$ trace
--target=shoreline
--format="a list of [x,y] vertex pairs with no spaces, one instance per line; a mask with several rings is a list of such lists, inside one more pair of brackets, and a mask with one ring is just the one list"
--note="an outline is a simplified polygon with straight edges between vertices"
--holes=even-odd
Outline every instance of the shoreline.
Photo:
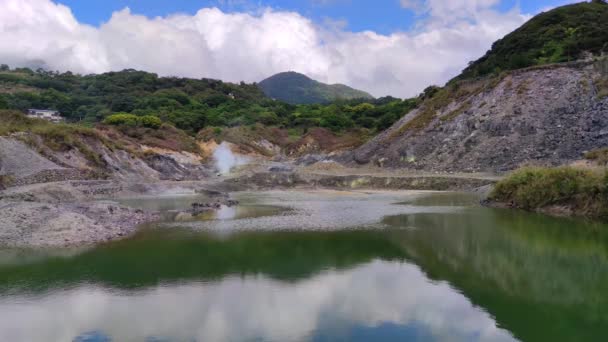
[[86,247],[127,238],[135,234],[141,226],[159,219],[161,212],[131,208],[117,203],[118,199],[157,196],[190,195],[210,196],[219,195],[226,196],[231,192],[265,190],[350,190],[387,191],[418,190],[471,192],[491,185],[494,180],[438,175],[376,176],[364,175],[322,175],[298,171],[286,173],[278,172],[244,172],[233,177],[216,178],[197,181],[163,181],[136,183],[132,184],[113,180],[78,180],[31,184],[13,187],[0,191],[0,246],[12,248],[59,248]]
[[565,204],[563,205],[552,205],[540,208],[536,208],[532,210],[528,210],[519,207],[511,203],[489,200],[481,200],[481,205],[489,208],[515,210],[518,210],[530,213],[535,213],[558,218],[567,218],[588,220],[594,222],[602,223],[606,222],[596,218],[587,216],[579,212],[571,206]]

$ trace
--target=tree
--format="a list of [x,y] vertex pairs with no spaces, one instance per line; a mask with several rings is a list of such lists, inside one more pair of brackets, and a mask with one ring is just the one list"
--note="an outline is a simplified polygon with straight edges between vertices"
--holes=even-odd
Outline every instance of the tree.
[[435,85],[431,85],[424,89],[423,93],[419,96],[421,100],[432,98],[441,88]]

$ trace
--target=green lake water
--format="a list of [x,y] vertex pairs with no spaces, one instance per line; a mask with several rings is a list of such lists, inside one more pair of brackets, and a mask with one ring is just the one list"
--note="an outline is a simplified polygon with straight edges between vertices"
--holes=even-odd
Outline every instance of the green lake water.
[[412,341],[608,341],[608,226],[578,220],[560,219],[528,213],[479,207],[474,196],[463,194],[388,192],[274,192],[236,194],[242,205],[212,214],[189,218],[174,211],[186,208],[198,197],[164,197],[123,200],[122,204],[165,211],[164,221],[143,227],[135,237],[84,250],[26,250],[0,249],[0,341]]

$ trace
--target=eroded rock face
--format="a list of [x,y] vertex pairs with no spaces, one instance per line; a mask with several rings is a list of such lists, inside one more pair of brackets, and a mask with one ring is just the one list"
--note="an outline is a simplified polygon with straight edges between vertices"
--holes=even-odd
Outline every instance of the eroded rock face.
[[361,147],[342,156],[340,160],[354,164],[374,163],[381,166],[444,171],[501,171],[510,170],[531,162],[549,165],[565,164],[581,158],[585,151],[608,146],[608,98],[600,98],[593,81],[599,77],[607,77],[592,63],[520,71],[512,73],[493,86],[471,95],[462,97],[435,113],[434,119],[421,130],[403,128],[423,110],[419,108],[409,113],[392,127]]
[[[111,150],[99,141],[92,139],[85,141],[88,149],[99,156],[99,163],[95,164],[88,160],[83,153],[76,148],[65,151],[54,151],[44,144],[43,140],[33,134],[21,133],[7,137],[0,137],[0,176],[10,178],[10,186],[15,186],[72,180],[111,179],[127,182],[152,182],[162,180],[198,180],[210,177],[211,169],[203,164],[199,157],[184,151],[180,152],[164,150],[153,151],[145,150],[146,153],[134,153],[120,149]],[[23,142],[25,138],[35,143],[35,147]]]
[[0,174],[16,174],[22,177],[28,177],[34,175],[39,172],[47,170],[63,170],[64,168],[49,160],[41,155],[23,142],[13,138],[1,137],[0,135]]

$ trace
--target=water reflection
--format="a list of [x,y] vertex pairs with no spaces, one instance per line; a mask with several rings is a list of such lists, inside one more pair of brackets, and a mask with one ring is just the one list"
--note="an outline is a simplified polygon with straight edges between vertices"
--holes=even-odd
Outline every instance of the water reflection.
[[293,192],[269,191],[270,192],[248,193],[238,194],[237,198],[246,203],[253,199],[258,203],[250,207],[257,209],[263,205],[276,208],[290,209],[279,215],[263,215],[244,217],[236,217],[230,222],[218,222],[218,220],[192,220],[186,223],[182,222],[165,225],[169,227],[187,227],[194,230],[212,231],[225,233],[229,231],[295,231],[299,230],[309,231],[314,230],[325,231],[368,228],[380,228],[384,227],[381,221],[384,216],[390,215],[424,213],[445,213],[458,211],[463,207],[451,205],[427,206],[409,204],[430,194],[422,192],[355,192],[333,191]]
[[[40,340],[121,341],[220,341],[224,340],[315,341],[514,341],[603,341],[608,334],[608,229],[605,225],[478,207],[472,198],[463,195],[359,194],[261,193],[253,199],[241,198],[249,214],[230,211],[220,220],[192,223],[198,228],[209,224],[223,232],[242,225],[250,228],[219,236],[214,230],[172,228],[147,229],[134,238],[83,251],[56,253],[0,250],[0,341],[36,341]],[[296,209],[297,214],[262,213],[264,205],[274,209],[278,204]],[[274,230],[270,224],[297,230]]]
[[191,213],[192,203],[200,203],[213,202],[218,199],[198,194],[184,194],[182,195],[162,196],[152,197],[126,198],[118,200],[119,204],[137,208],[156,211],[160,211],[162,220],[169,222],[180,222],[222,220],[246,219],[276,215],[286,211],[287,208],[275,205],[256,204],[251,197],[247,197],[248,203],[238,206],[229,207],[223,205],[217,210],[209,210],[196,214]]
[[[497,327],[489,315],[472,305],[466,297],[454,290],[446,282],[430,282],[416,266],[404,263],[375,260],[352,269],[341,271],[326,271],[309,278],[293,283],[278,281],[263,275],[227,276],[218,281],[163,286],[127,293],[86,285],[60,291],[40,298],[14,297],[0,301],[0,341],[68,341],[86,331],[99,331],[117,341],[140,341],[150,337],[160,337],[178,341],[186,340],[209,341],[260,340],[281,341],[355,339],[360,334],[375,340],[389,334],[401,340],[409,336],[420,336],[436,340],[467,341],[513,341],[509,333]],[[36,329],[30,329],[32,322],[36,322]]]
[[495,317],[499,325],[513,332],[516,337],[525,341],[602,341],[608,334],[608,226],[581,221],[552,218],[541,215],[513,211],[473,208],[458,215],[429,215],[425,214],[389,217],[384,222],[393,226],[414,226],[422,228],[414,231],[403,231],[397,239],[408,259],[420,266],[431,278],[445,280],[465,293],[475,304],[483,307]]

